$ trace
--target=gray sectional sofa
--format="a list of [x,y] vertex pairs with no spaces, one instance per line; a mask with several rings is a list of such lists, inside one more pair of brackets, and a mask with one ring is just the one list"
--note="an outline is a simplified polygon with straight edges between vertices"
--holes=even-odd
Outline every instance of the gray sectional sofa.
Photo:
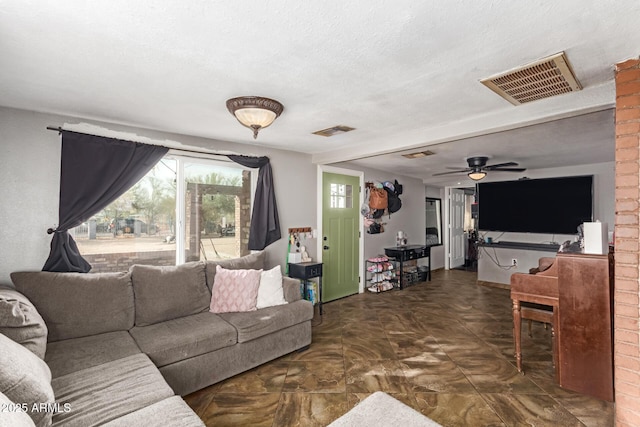
[[312,304],[300,298],[299,281],[283,277],[285,304],[244,312],[213,313],[209,311],[217,264],[229,270],[263,269],[265,254],[261,252],[240,258],[215,262],[194,262],[174,267],[133,266],[128,272],[92,274],[34,272],[18,272],[10,275],[16,289],[0,289],[0,425],[19,425],[90,426],[97,425],[120,426],[203,426],[202,422],[180,397],[291,352],[308,346],[311,342]]

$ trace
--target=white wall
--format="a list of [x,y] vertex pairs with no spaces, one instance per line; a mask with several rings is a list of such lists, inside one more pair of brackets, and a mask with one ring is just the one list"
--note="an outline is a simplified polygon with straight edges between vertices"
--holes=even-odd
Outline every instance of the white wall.
[[0,283],[5,284],[10,283],[9,273],[19,270],[40,270],[48,257],[51,236],[47,235],[46,230],[58,223],[59,180],[60,170],[60,145],[59,138],[55,132],[47,131],[45,126],[59,124],[59,120],[52,121],[40,114],[2,108],[0,112],[0,142],[2,146],[2,156],[0,162],[0,184],[2,199],[0,206],[0,217],[3,232],[0,241]]
[[[527,170],[526,176],[531,179],[542,178],[587,175],[594,175],[594,219],[608,224],[608,229],[613,232],[615,213],[615,162],[610,162],[596,164],[533,170]],[[553,252],[528,251],[508,249],[487,249],[479,248],[478,280],[505,284],[509,284],[511,274],[515,272],[527,272],[531,268],[537,266],[537,260],[544,256],[555,256]],[[566,240],[574,240],[576,235],[556,235],[548,234],[487,232],[480,230],[480,236],[486,238],[491,237],[495,240],[537,243],[562,242]],[[502,266],[509,264],[513,258],[518,259],[518,266],[514,268],[499,267],[495,262],[496,258]]]
[[[50,236],[46,234],[46,229],[57,224],[60,168],[60,136],[55,132],[46,130],[47,125],[57,127],[66,124],[90,123],[113,131],[126,132],[160,141],[176,141],[188,146],[205,148],[247,155],[268,156],[271,160],[277,201],[283,238],[266,248],[268,266],[285,263],[287,247],[287,228],[316,225],[316,169],[312,167],[310,155],[280,150],[266,149],[257,145],[236,144],[208,139],[154,131],[57,115],[46,114],[0,107],[0,139],[2,146],[2,156],[0,162],[0,186],[2,197],[0,216],[3,226],[2,238],[0,242],[0,284],[10,284],[9,274],[16,270],[41,270],[49,252]],[[315,242],[307,244],[311,257],[316,258]]]

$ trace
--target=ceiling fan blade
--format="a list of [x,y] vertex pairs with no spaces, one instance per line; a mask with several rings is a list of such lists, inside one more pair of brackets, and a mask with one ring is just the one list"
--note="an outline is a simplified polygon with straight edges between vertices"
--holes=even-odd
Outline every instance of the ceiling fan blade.
[[432,174],[432,176],[437,176],[453,174],[467,173],[471,171],[471,169],[466,169],[462,170],[458,170],[449,172],[444,172],[440,173]]
[[489,171],[499,171],[516,172],[521,172],[526,171],[526,168],[493,168]]
[[518,166],[518,163],[512,162],[505,162],[507,163],[503,163],[497,164],[484,166],[484,169],[489,170],[495,170],[495,168],[507,167],[514,166]]
[[456,170],[460,171],[465,170],[471,171],[473,169],[471,168],[460,169],[460,167],[446,167],[446,169]]

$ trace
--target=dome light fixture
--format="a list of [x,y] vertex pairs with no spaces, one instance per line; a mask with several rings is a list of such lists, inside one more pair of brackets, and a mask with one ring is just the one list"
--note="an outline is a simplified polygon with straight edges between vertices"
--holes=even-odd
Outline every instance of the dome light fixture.
[[268,98],[253,96],[244,96],[230,99],[226,101],[226,105],[230,113],[234,115],[239,122],[244,126],[253,130],[255,140],[260,129],[267,127],[272,124],[275,119],[281,114],[284,108],[282,104],[275,100]]
[[468,177],[475,181],[478,181],[482,179],[486,176],[486,172],[485,172],[478,168],[479,169],[474,169],[474,170],[468,173]]

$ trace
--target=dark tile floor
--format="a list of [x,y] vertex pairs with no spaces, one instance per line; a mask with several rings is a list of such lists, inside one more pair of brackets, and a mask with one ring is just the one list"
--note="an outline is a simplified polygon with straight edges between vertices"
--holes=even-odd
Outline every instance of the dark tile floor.
[[395,290],[379,294],[364,293],[326,304],[322,318],[317,315],[313,322],[313,343],[308,350],[288,355],[185,397],[187,402],[209,426],[325,426],[376,390],[384,391],[445,426],[614,426],[614,404],[558,388],[553,381],[550,331],[538,323],[533,323],[533,336],[529,338],[523,325],[523,360],[525,375],[518,374],[514,364],[511,307],[508,290],[477,285],[475,273],[454,270],[434,272],[431,282],[420,283],[400,291]]

